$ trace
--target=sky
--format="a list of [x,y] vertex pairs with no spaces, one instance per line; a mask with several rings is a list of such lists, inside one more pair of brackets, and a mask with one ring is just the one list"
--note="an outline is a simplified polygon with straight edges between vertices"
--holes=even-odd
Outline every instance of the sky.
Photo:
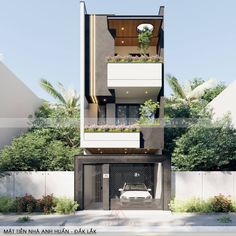
[[[236,79],[236,16],[235,12],[236,6],[236,0],[230,0],[219,1],[211,0],[98,0],[85,0],[88,13],[131,14],[157,14],[160,5],[165,5],[165,72],[174,75],[183,83],[188,80],[196,77],[200,77],[206,80],[212,78],[218,81],[222,81],[227,85]],[[45,78],[55,85],[58,80],[67,87],[74,87],[79,91],[79,0],[0,0],[0,60],[11,70],[30,88],[41,98],[52,100],[39,86],[39,78]],[[166,84],[165,93],[170,95],[170,89]]]

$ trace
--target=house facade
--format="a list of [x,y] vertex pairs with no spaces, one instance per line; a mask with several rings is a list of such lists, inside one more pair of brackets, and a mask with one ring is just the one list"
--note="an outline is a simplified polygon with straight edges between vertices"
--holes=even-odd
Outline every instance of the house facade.
[[[84,2],[80,2],[80,103],[81,113],[80,124],[81,146],[84,150],[84,155],[75,157],[75,199],[80,205],[80,209],[152,209],[167,210],[171,195],[171,177],[170,160],[163,154],[164,142],[164,130],[161,118],[164,116],[163,98],[164,94],[164,7],[160,7],[158,15],[103,15],[87,14]],[[144,53],[139,37],[146,37],[142,33],[146,32],[151,33],[150,42]],[[147,101],[160,106],[154,111],[147,105]],[[146,107],[142,106],[146,101]]]
[[9,70],[1,61],[0,63],[0,148],[2,148],[6,145],[9,145],[14,137],[16,137],[27,131],[29,127],[29,116],[34,116],[35,111],[42,105],[43,101],[30,90],[20,79],[16,77],[14,73]]
[[232,124],[236,129],[236,107],[234,103],[231,101],[235,101],[236,97],[236,81],[234,81],[226,88],[208,104],[208,107],[211,111],[212,109],[213,119],[216,120],[221,119],[225,117],[225,116],[229,116],[232,122]]

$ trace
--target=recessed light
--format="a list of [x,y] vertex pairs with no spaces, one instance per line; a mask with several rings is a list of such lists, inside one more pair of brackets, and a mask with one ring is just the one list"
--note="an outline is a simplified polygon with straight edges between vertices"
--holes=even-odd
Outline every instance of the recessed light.
[[107,101],[105,97],[103,100],[105,103]]
[[145,91],[145,94],[148,94],[148,91]]
[[123,27],[121,28],[122,32],[125,28]]
[[126,91],[126,94],[129,94],[129,91]]
[[121,43],[124,44],[124,41],[122,39]]

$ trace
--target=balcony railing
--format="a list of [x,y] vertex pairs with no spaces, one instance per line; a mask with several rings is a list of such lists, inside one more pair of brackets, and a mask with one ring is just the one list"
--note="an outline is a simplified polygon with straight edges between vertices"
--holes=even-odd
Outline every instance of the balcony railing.
[[84,138],[82,143],[82,147],[91,148],[136,148],[161,149],[163,148],[164,144],[164,130],[160,120],[156,119],[148,122],[144,122],[136,121],[140,122],[132,125],[95,125],[97,124],[86,125],[84,129]]
[[122,57],[117,56],[115,57],[108,57],[107,60],[108,86],[108,88],[129,87],[158,87],[158,88],[162,87],[162,60],[158,56],[148,57],[142,56],[144,57],[130,57],[132,56]]

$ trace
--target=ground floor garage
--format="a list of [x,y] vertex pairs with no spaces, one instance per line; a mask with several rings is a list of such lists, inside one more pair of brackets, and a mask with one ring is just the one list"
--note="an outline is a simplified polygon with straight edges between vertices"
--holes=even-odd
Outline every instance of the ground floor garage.
[[164,155],[111,155],[87,155],[85,156],[77,156],[75,159],[75,199],[80,205],[80,209],[102,209],[107,210],[120,209],[135,210],[146,209],[167,210],[171,195],[171,181],[170,162]]

